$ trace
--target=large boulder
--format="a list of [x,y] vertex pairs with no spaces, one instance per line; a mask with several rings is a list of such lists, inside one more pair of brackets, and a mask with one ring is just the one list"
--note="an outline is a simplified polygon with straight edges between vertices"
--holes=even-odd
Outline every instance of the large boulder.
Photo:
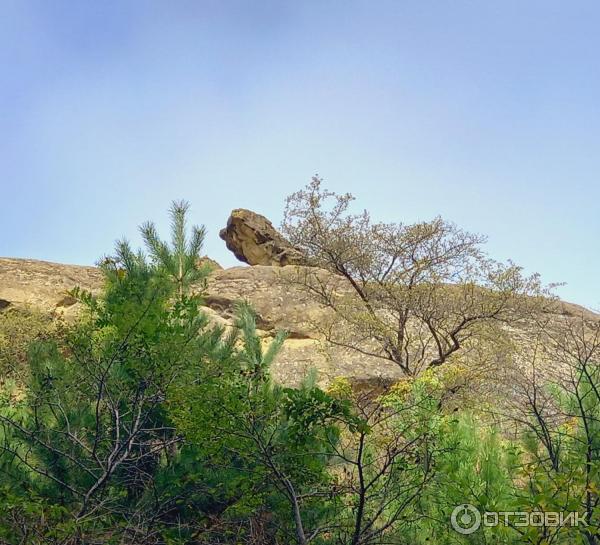
[[228,219],[226,227],[220,231],[219,235],[225,242],[228,249],[233,252],[237,259],[251,265],[261,265],[280,266],[304,264],[305,260],[300,252],[295,248],[277,231],[266,217],[246,209],[234,209]]

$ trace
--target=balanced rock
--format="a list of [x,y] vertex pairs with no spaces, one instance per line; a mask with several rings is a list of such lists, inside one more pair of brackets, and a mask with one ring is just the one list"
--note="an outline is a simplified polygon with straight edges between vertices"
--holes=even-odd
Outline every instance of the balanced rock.
[[234,209],[228,219],[226,227],[220,231],[219,235],[225,242],[228,249],[233,252],[237,259],[251,265],[284,266],[305,264],[304,256],[295,248],[277,231],[266,217],[246,209]]

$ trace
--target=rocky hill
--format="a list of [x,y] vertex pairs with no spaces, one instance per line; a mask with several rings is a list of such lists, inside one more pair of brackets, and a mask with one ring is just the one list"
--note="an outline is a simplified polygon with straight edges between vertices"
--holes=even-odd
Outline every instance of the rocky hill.
[[[275,230],[266,218],[245,210],[235,210],[221,235],[234,254],[251,265],[222,269],[214,264],[205,295],[205,309],[215,322],[230,326],[236,302],[246,300],[256,309],[260,334],[268,339],[279,329],[288,331],[289,335],[273,369],[275,378],[283,383],[294,384],[301,380],[309,368],[316,368],[321,382],[327,382],[336,377],[344,376],[356,383],[369,383],[379,380],[392,381],[402,376],[400,370],[393,364],[382,359],[361,354],[355,350],[332,346],[324,342],[319,326],[332,320],[331,311],[317,303],[302,289],[294,284],[294,279],[309,264],[302,264],[302,258]],[[97,268],[53,263],[28,259],[0,258],[0,309],[31,307],[69,320],[78,313],[78,304],[67,292],[76,286],[98,293],[102,286],[102,274]],[[567,314],[599,318],[581,307],[564,303],[556,306],[556,316]],[[325,271],[318,271],[323,275],[331,275]]]
[[[276,378],[286,383],[297,383],[311,366],[317,369],[322,381],[337,376],[347,376],[357,381],[370,380],[380,376],[389,379],[400,376],[397,369],[390,365],[382,366],[380,359],[363,356],[353,351],[324,346],[318,331],[318,324],[324,321],[328,311],[310,299],[306,293],[290,285],[297,267],[259,266],[243,266],[213,271],[209,278],[208,289],[205,298],[206,310],[217,323],[230,324],[236,302],[243,300],[248,301],[257,312],[259,332],[265,337],[271,337],[278,328],[288,331],[289,335],[273,369]],[[102,285],[102,275],[97,268],[52,263],[26,259],[0,258],[0,305],[5,308],[11,306],[19,308],[31,307],[69,319],[77,314],[78,305],[67,292],[76,286],[98,293]]]

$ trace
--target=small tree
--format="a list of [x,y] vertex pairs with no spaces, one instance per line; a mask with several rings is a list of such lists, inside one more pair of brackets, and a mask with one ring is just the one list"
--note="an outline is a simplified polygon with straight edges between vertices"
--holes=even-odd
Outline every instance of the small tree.
[[[578,317],[566,316],[560,321],[542,323],[539,351],[534,352],[534,371],[522,381],[523,402],[514,416],[525,432],[525,445],[530,462],[523,467],[528,488],[522,499],[526,509],[568,512],[575,512],[585,516],[585,523],[573,528],[547,527],[529,529],[528,537],[531,543],[549,543],[563,535],[572,536],[579,534],[585,544],[594,545],[600,543],[600,322],[596,317],[582,315]],[[547,372],[542,376],[538,371],[543,363]],[[554,373],[549,370],[550,365],[554,365]]]
[[194,282],[202,280],[207,274],[207,269],[199,266],[200,254],[206,233],[205,226],[191,226],[191,235],[188,239],[187,228],[187,215],[190,206],[187,201],[174,201],[170,207],[171,225],[171,244],[160,239],[154,222],[146,222],[139,228],[154,264],[158,266],[176,282],[178,296],[182,298]]
[[120,243],[113,267],[106,270],[108,284],[104,297],[97,299],[86,293],[73,292],[85,306],[87,316],[67,331],[63,343],[48,342],[31,346],[30,355],[31,377],[21,401],[1,408],[0,419],[2,461],[12,460],[13,468],[24,476],[15,490],[21,487],[63,508],[61,525],[49,531],[63,536],[65,543],[77,543],[76,538],[115,535],[127,536],[130,543],[151,542],[152,526],[162,517],[160,510],[146,511],[155,478],[180,438],[163,412],[170,388],[191,361],[208,354],[215,338],[193,299],[172,303],[173,286],[145,263],[141,255],[133,253],[126,244]]
[[56,336],[30,346],[28,381],[17,399],[0,399],[0,504],[0,538],[11,538],[6,543],[163,543],[173,526],[183,541],[197,523],[198,511],[185,520],[174,518],[173,511],[197,492],[172,476],[182,473],[183,458],[180,454],[181,439],[165,412],[170,392],[190,367],[208,359],[226,360],[234,346],[222,339],[222,329],[211,326],[199,306],[199,297],[186,295],[192,283],[203,276],[196,259],[200,251],[203,229],[194,228],[191,241],[186,241],[185,203],[173,203],[173,250],[159,240],[151,224],[144,227],[153,260],[150,264],[142,252],[134,252],[126,241],[118,242],[113,257],[104,259],[101,266],[105,277],[105,291],[98,297],[77,289],[71,293],[83,306],[78,320]]
[[280,332],[265,350],[256,331],[255,318],[250,308],[241,305],[234,333],[241,332],[240,347],[233,359],[215,369],[209,367],[195,370],[201,374],[181,386],[177,400],[172,407],[173,419],[191,443],[197,445],[207,464],[221,472],[234,469],[241,475],[245,494],[240,489],[225,501],[238,506],[251,497],[260,503],[255,507],[269,509],[277,524],[271,524],[270,538],[263,536],[259,543],[272,543],[273,534],[283,535],[286,543],[301,545],[317,542],[337,524],[327,517],[328,509],[337,496],[332,480],[327,471],[327,465],[333,454],[332,447],[338,435],[337,421],[349,415],[349,405],[328,395],[313,384],[310,378],[299,388],[286,388],[271,382],[269,367],[286,337]]
[[440,391],[433,375],[425,375],[415,380],[400,381],[389,393],[380,396],[381,388],[353,390],[348,382],[343,379],[336,380],[329,389],[330,395],[352,401],[352,418],[344,421],[340,440],[333,446],[332,469],[337,475],[340,500],[334,507],[334,519],[337,523],[335,543],[354,545],[382,545],[388,543],[404,543],[398,537],[409,526],[416,523],[420,517],[417,509],[420,498],[425,492],[435,474],[435,468],[439,447],[439,432],[443,417],[438,409]]
[[349,194],[339,195],[321,188],[321,179],[315,176],[306,188],[288,197],[282,229],[293,244],[304,253],[312,264],[336,274],[324,275],[314,268],[300,269],[298,282],[316,296],[320,302],[333,310],[337,320],[341,319],[343,326],[327,327],[324,332],[330,342],[390,361],[399,366],[405,374],[412,375],[426,368],[442,365],[455,353],[477,337],[478,329],[497,323],[513,322],[523,311],[527,296],[543,294],[537,275],[524,277],[519,267],[499,263],[487,258],[481,248],[485,238],[464,231],[440,218],[416,224],[372,223],[368,212],[352,216],[348,210],[353,197]]

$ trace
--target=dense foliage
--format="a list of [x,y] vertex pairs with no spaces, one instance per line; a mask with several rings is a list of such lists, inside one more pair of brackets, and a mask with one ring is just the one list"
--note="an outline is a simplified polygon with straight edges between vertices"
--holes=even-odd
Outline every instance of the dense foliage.
[[[162,544],[166,545],[237,544],[359,545],[475,543],[596,544],[599,536],[600,412],[600,330],[597,323],[584,321],[544,333],[544,351],[563,365],[565,379],[543,382],[533,375],[526,384],[519,412],[513,414],[514,429],[498,421],[499,413],[447,404],[461,369],[448,363],[403,380],[389,388],[355,389],[344,379],[336,380],[323,390],[310,375],[299,387],[285,387],[272,382],[269,369],[285,339],[284,331],[267,340],[258,335],[252,309],[240,302],[233,328],[213,326],[201,309],[201,287],[205,272],[197,267],[203,231],[195,227],[188,241],[184,202],[173,206],[173,243],[162,242],[151,223],[142,227],[150,258],[121,241],[112,257],[104,259],[105,289],[99,298],[78,290],[73,293],[83,308],[76,323],[53,331],[42,321],[28,333],[16,318],[3,313],[2,371],[7,376],[28,362],[28,371],[3,384],[0,402],[0,542],[10,544]],[[501,524],[484,526],[472,534],[460,534],[449,524],[454,510],[467,503],[482,512],[577,512],[586,517],[586,525],[570,526]],[[15,332],[15,344],[3,342]]]

